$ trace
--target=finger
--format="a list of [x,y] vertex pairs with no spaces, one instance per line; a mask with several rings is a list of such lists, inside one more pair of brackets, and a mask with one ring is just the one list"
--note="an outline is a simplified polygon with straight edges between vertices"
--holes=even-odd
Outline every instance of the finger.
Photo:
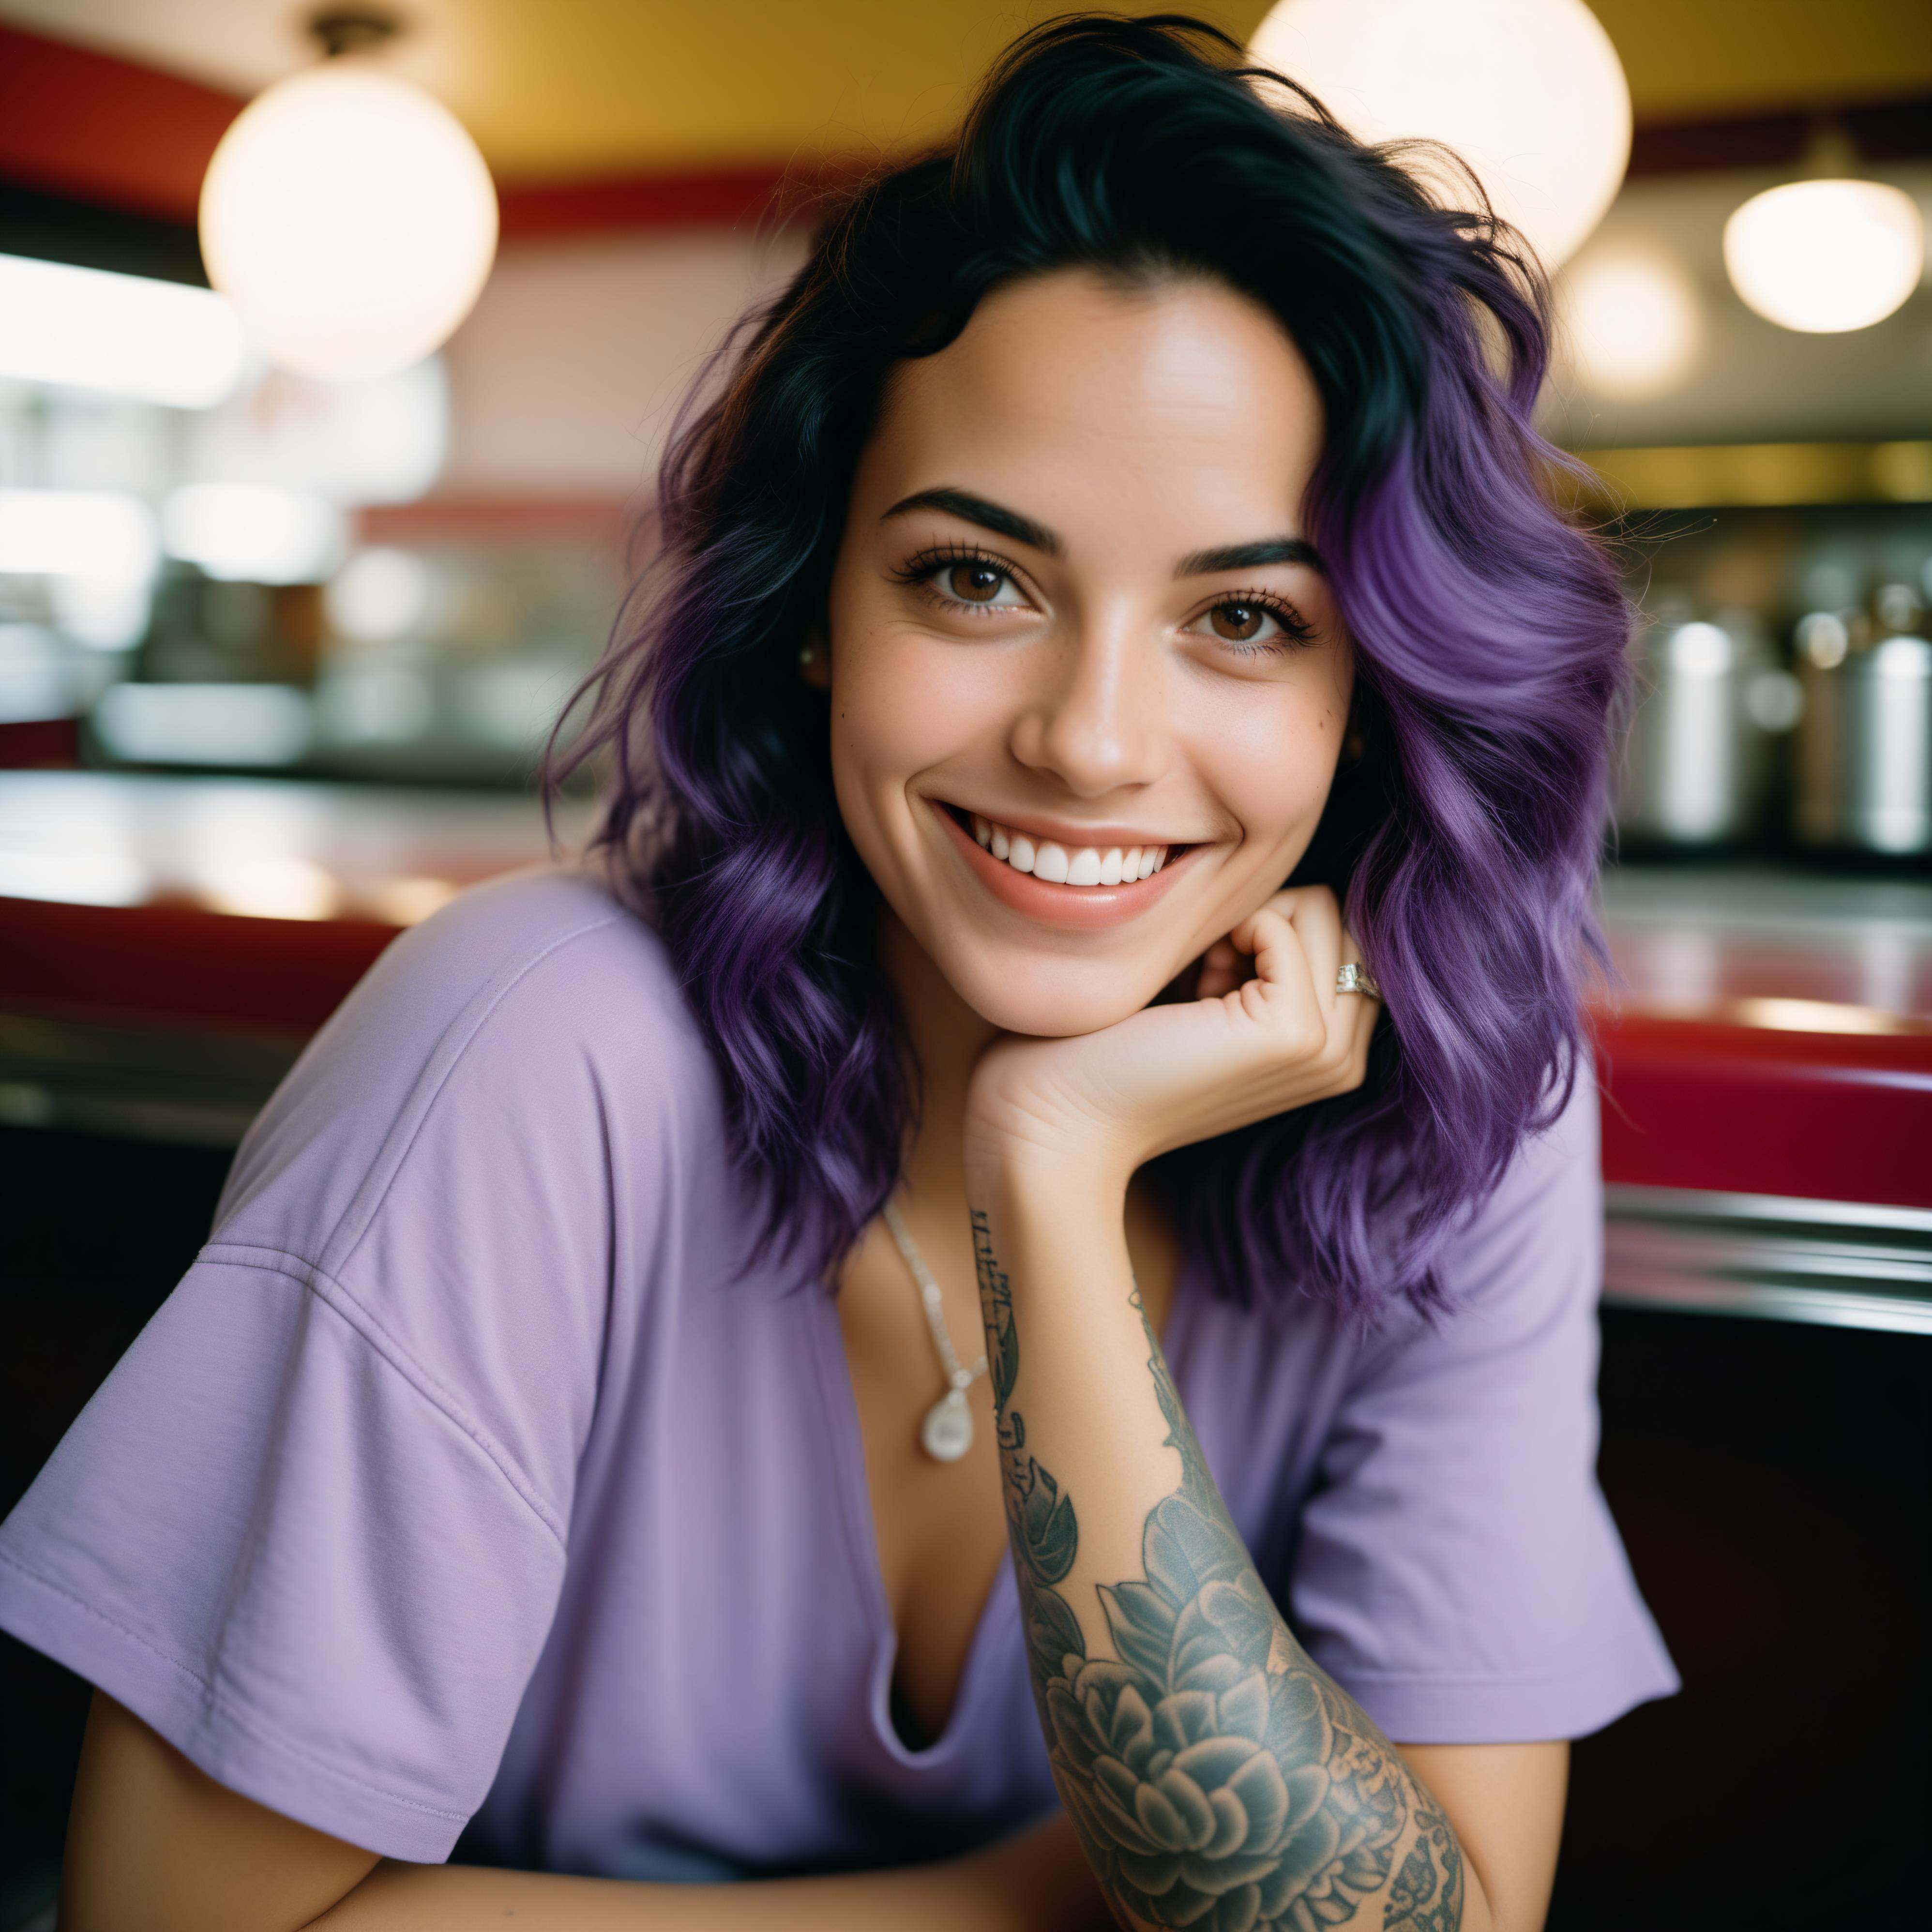
[[[1366,1078],[1368,1056],[1375,1030],[1383,1010],[1380,998],[1360,992],[1340,997],[1336,1003],[1343,1014],[1346,1032],[1339,1091],[1352,1091],[1362,1084]],[[1343,930],[1341,958],[1346,963],[1364,964],[1359,948],[1345,927]]]
[[[1306,959],[1310,980],[1326,1025],[1332,1025],[1336,1010],[1335,977],[1344,954],[1340,909],[1333,892],[1325,886],[1286,890],[1274,895],[1266,908],[1287,919],[1298,936]],[[1234,936],[1238,944],[1243,943],[1242,928],[1237,927]]]
[[[1360,977],[1367,979],[1366,963],[1360,948],[1352,933],[1345,926],[1341,928],[1340,951],[1338,956],[1338,970],[1352,964],[1363,970]],[[1378,1011],[1382,1003],[1380,994],[1359,991],[1360,1000],[1372,1011]]]
[[1332,892],[1324,887],[1300,895],[1292,918],[1296,930],[1301,938],[1318,1000],[1332,1035],[1336,1017],[1336,979],[1342,956],[1342,931],[1340,910]]
[[1196,998],[1214,1000],[1222,997],[1239,984],[1242,976],[1243,956],[1228,938],[1224,938],[1211,945],[1203,956],[1196,989]]
[[[1355,1071],[1355,1084],[1365,1075],[1367,1056],[1370,1040],[1382,1015],[1382,1004],[1378,998],[1360,992],[1343,997],[1342,1004],[1353,1010],[1352,1028],[1348,1045],[1348,1066]],[[1358,953],[1355,956],[1355,964],[1361,964]]]
[[1293,923],[1283,914],[1265,907],[1237,929],[1236,943],[1252,952],[1256,976],[1238,989],[1240,1006],[1251,1016],[1280,1030],[1285,1046],[1296,1053],[1318,1052],[1326,1039],[1327,1024],[1301,940]]

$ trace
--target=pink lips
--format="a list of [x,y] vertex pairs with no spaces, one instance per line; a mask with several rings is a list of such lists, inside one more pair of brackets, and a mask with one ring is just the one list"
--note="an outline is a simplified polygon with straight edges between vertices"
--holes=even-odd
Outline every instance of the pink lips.
[[945,832],[974,874],[997,900],[1012,910],[1047,925],[1076,930],[1101,929],[1124,923],[1152,908],[1163,896],[1198,847],[1181,854],[1148,879],[1112,887],[1072,886],[1050,883],[1021,872],[982,848],[948,809],[936,802],[932,808]]

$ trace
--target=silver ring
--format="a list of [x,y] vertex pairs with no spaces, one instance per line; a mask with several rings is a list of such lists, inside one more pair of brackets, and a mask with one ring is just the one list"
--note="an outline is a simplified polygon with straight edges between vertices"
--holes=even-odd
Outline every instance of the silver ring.
[[1336,994],[1358,993],[1379,1000],[1382,997],[1380,988],[1364,967],[1354,962],[1346,962],[1340,965],[1336,974],[1334,990]]

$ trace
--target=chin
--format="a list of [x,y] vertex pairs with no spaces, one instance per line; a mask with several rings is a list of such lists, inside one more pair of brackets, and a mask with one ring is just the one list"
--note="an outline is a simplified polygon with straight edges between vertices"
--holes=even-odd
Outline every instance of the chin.
[[1147,1005],[1167,982],[1160,977],[1144,984],[1143,976],[1096,969],[1087,962],[1023,958],[997,962],[976,961],[950,970],[950,962],[942,962],[942,969],[963,999],[988,1022],[1006,1032],[1044,1038],[1070,1037],[1095,1032],[1124,1021]]

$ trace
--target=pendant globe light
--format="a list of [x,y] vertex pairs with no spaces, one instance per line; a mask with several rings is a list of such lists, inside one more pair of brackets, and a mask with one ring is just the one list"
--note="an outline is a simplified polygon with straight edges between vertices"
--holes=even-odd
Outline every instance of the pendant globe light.
[[473,306],[494,259],[497,206],[489,171],[472,139],[448,110],[421,90],[353,57],[394,34],[395,22],[379,14],[345,10],[320,14],[310,25],[332,57],[265,90],[232,123],[213,154],[202,187],[199,212],[202,248],[212,284],[232,303],[250,338],[270,362],[309,377],[346,380],[386,374],[418,361],[442,344]]
[[1844,333],[1874,326],[1900,307],[1918,284],[1924,266],[1924,220],[1913,199],[1895,186],[1856,177],[1856,157],[1844,134],[1828,130],[1814,140],[1808,156],[1808,178],[1785,183],[1752,196],[1734,211],[1725,225],[1724,250],[1727,273],[1739,297],[1758,314],[1786,328],[1806,333]]
[[1309,89],[1358,138],[1372,142],[1420,137],[1444,142],[1474,170],[1498,213],[1523,233],[1547,270],[1561,265],[1597,226],[1620,188],[1629,159],[1632,123],[1629,88],[1608,34],[1582,0],[1282,0],[1265,16],[1249,44],[1252,57]]

